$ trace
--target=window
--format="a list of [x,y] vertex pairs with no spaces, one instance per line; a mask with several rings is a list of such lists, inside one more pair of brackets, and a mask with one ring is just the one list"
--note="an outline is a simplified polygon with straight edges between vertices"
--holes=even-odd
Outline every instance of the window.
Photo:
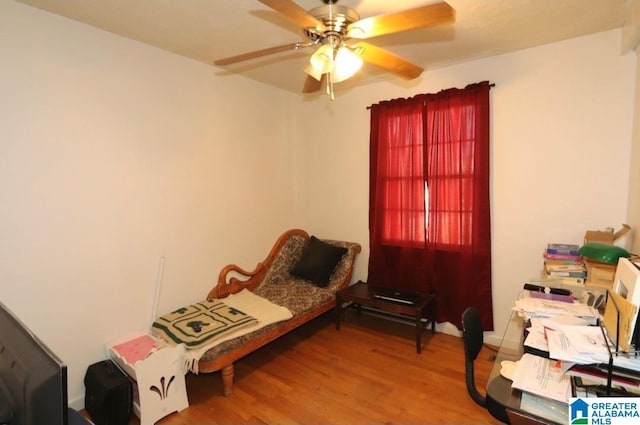
[[[474,164],[476,160],[475,146],[476,142],[474,121],[475,117],[475,105],[470,98],[470,101],[452,102],[438,102],[440,108],[428,108],[426,115],[427,127],[427,151],[425,165],[427,182],[431,192],[431,201],[428,207],[428,214],[431,218],[432,226],[428,228],[428,241],[442,249],[464,250],[471,248],[474,222],[473,216],[475,185]],[[439,131],[446,127],[448,131]]]
[[388,286],[402,286],[408,289],[437,291],[439,305],[448,307],[439,310],[439,318],[459,325],[461,314],[467,306],[474,305],[482,313],[484,329],[492,329],[491,282],[491,233],[489,195],[489,82],[483,82],[460,89],[449,89],[439,93],[381,102],[371,107],[370,159],[370,199],[369,222],[370,236],[369,283]]
[[458,110],[447,104],[445,112],[437,109],[427,110],[421,104],[419,108],[411,109],[401,108],[386,117],[386,132],[379,135],[379,152],[383,153],[379,177],[381,185],[382,219],[381,235],[383,243],[401,246],[419,246],[429,242],[442,249],[463,249],[470,246],[473,232],[472,207],[474,184],[474,152],[475,140],[472,133],[455,128],[437,135],[437,129],[474,113],[473,104]]
[[380,178],[381,182],[382,202],[381,208],[383,217],[381,230],[384,243],[402,246],[424,245],[426,233],[424,161],[422,107],[399,110],[397,114],[389,117],[387,131],[382,135],[380,149],[384,151],[381,157]]

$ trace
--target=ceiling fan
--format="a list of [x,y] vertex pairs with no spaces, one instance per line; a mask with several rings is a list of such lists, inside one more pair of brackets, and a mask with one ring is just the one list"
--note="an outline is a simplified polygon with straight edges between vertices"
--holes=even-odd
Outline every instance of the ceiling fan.
[[366,39],[408,30],[455,22],[455,10],[444,1],[408,10],[361,19],[358,13],[352,8],[336,5],[338,0],[322,0],[326,5],[307,11],[291,0],[257,0],[278,12],[301,27],[304,35],[308,41],[292,43],[242,54],[214,61],[214,65],[223,66],[276,53],[310,47],[317,47],[305,69],[308,75],[303,88],[303,93],[312,93],[320,90],[323,81],[326,81],[326,90],[333,101],[334,95],[333,84],[348,79],[356,73],[364,61],[408,79],[416,78],[423,72],[422,68],[386,50],[369,43],[354,40]]

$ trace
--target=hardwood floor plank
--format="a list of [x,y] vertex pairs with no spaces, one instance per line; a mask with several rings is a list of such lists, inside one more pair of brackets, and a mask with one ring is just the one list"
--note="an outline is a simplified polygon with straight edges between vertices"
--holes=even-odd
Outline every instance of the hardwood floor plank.
[[[443,334],[432,335],[426,329],[423,334],[422,353],[417,355],[415,345],[415,327],[348,310],[340,330],[335,329],[333,312],[329,312],[240,360],[235,366],[234,393],[229,397],[224,397],[220,374],[187,375],[187,385],[190,407],[182,412],[169,415],[160,421],[160,425],[193,424],[429,424],[500,424],[486,410],[476,405],[467,394],[465,383],[463,346],[461,338]],[[476,362],[477,387],[484,389],[491,368],[493,351],[484,347]],[[130,424],[139,424],[134,416]]]

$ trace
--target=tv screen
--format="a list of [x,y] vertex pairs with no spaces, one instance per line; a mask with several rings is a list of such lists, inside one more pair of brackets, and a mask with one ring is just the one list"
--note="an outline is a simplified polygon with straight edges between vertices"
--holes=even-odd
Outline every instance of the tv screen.
[[67,377],[66,365],[23,323],[4,305],[0,302],[0,423],[14,425],[68,425]]

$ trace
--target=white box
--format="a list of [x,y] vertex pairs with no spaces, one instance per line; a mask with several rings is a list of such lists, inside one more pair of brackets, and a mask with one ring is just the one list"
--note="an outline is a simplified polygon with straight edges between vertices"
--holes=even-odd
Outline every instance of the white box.
[[141,334],[135,337],[122,340],[107,346],[108,357],[132,379],[134,387],[134,396],[133,405],[135,414],[140,420],[141,425],[154,424],[160,419],[171,413],[181,411],[188,407],[188,401],[185,382],[184,345],[179,345],[174,347],[158,348],[153,337],[145,334]]

